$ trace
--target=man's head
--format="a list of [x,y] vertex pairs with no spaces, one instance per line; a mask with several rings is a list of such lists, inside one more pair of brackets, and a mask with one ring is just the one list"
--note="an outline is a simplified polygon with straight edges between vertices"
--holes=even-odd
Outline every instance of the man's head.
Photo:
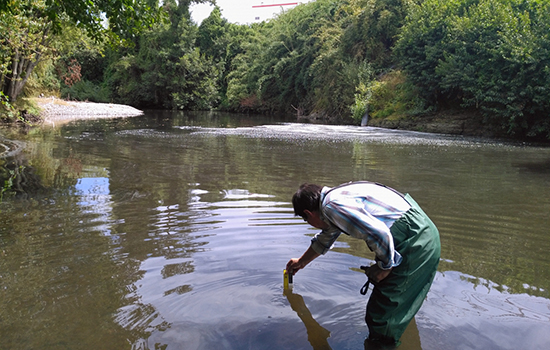
[[318,212],[319,210],[321,193],[322,187],[315,184],[303,183],[293,196],[292,201],[294,209],[295,215],[300,216],[306,220],[307,220],[306,210],[312,212]]

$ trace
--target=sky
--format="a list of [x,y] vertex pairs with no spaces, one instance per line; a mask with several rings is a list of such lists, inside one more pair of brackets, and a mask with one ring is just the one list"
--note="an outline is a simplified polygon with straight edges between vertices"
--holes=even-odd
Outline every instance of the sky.
[[[287,4],[304,3],[312,0],[215,0],[221,9],[222,17],[233,23],[246,24],[263,21],[274,17],[274,15],[280,13],[282,8],[285,10],[291,9],[297,5],[278,6],[255,8],[253,6],[281,4]],[[199,4],[190,6],[191,15],[194,21],[200,24],[203,19],[208,17],[214,6],[203,4]]]

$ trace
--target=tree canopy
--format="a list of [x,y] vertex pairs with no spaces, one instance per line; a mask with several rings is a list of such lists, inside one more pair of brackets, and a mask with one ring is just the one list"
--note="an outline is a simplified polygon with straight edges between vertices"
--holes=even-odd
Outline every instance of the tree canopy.
[[[0,0],[0,80],[3,92],[15,100],[39,63],[55,55],[50,67],[35,76],[47,85],[57,76],[62,94],[75,98],[131,104],[138,107],[182,109],[221,109],[235,111],[279,112],[303,115],[315,114],[346,122],[355,122],[367,113],[372,118],[404,118],[448,111],[481,115],[484,125],[521,137],[550,137],[550,0],[318,0],[299,5],[269,21],[247,25],[230,24],[217,6],[200,25],[191,20],[189,8],[190,3],[215,2],[204,0],[100,0],[96,1],[58,0]],[[54,36],[58,42],[72,41],[60,35],[69,27],[104,43],[119,44],[100,48],[88,45],[69,50],[51,43]],[[80,72],[82,79],[62,80],[68,69]]]
[[67,0],[0,0],[0,11],[15,15],[30,11],[34,8],[40,8],[40,17],[51,24],[54,30],[59,30],[63,21],[69,20],[87,30],[89,34],[99,40],[107,36],[112,39],[137,33],[142,27],[146,27],[158,20],[158,0],[101,0],[89,1]]
[[90,36],[99,41],[107,41],[113,44],[118,44],[132,38],[144,28],[148,27],[159,20],[158,0],[100,0],[94,1],[62,0],[0,0],[0,44],[1,48],[0,65],[0,83],[1,91],[7,95],[12,101],[16,100],[37,64],[52,52],[52,41],[56,34],[60,33],[64,23],[72,23],[81,28]]
[[550,139],[550,33],[550,2],[543,0],[536,1],[516,0],[488,0],[448,1],[426,0],[420,5],[413,7],[395,50],[408,77],[418,87],[423,97],[436,107],[454,106],[460,108],[480,110],[488,122],[505,129],[511,134],[533,136],[545,133]]

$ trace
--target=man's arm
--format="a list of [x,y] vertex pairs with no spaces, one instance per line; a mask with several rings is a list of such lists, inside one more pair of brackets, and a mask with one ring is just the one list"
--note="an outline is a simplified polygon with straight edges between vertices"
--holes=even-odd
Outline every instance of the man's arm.
[[303,268],[321,254],[318,253],[310,246],[304,254],[299,258],[294,258],[292,259],[287,263],[286,270],[293,274],[294,274],[299,270]]

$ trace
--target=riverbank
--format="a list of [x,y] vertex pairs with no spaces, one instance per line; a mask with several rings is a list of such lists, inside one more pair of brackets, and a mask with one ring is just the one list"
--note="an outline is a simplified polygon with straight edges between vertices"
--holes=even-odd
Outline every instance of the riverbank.
[[[468,136],[501,139],[509,139],[510,137],[505,134],[504,130],[498,130],[490,126],[483,123],[483,117],[474,111],[462,112],[455,112],[450,111],[441,113],[417,116],[378,118],[369,118],[367,125],[369,126],[390,129],[407,130],[434,133]],[[325,122],[329,124],[333,124],[341,122],[324,113],[314,113],[307,116],[297,116],[298,122]]]
[[35,98],[31,100],[41,109],[40,115],[43,124],[50,125],[54,125],[63,124],[71,121],[83,119],[113,118],[118,117],[129,117],[143,115],[143,111],[127,105],[85,102],[67,101],[51,97],[49,98]]
[[483,117],[473,112],[446,112],[444,113],[394,119],[396,118],[373,118],[368,121],[369,126],[381,127],[385,128],[417,131],[435,133],[492,138],[510,138],[505,134],[504,130],[499,130],[483,123]]
[[[482,123],[483,118],[471,112],[465,113],[458,113],[448,112],[439,114],[398,118],[371,118],[368,122],[368,126],[435,133],[492,138],[508,138],[502,130],[496,130]],[[90,119],[124,117],[129,117],[142,115],[143,111],[127,105],[85,102],[67,101],[52,97],[47,98],[33,98],[32,101],[39,107],[41,123],[54,126],[81,119]],[[317,122],[325,120],[330,123],[335,123],[325,115],[314,114],[309,116],[301,116],[297,118],[297,122],[317,121]]]

